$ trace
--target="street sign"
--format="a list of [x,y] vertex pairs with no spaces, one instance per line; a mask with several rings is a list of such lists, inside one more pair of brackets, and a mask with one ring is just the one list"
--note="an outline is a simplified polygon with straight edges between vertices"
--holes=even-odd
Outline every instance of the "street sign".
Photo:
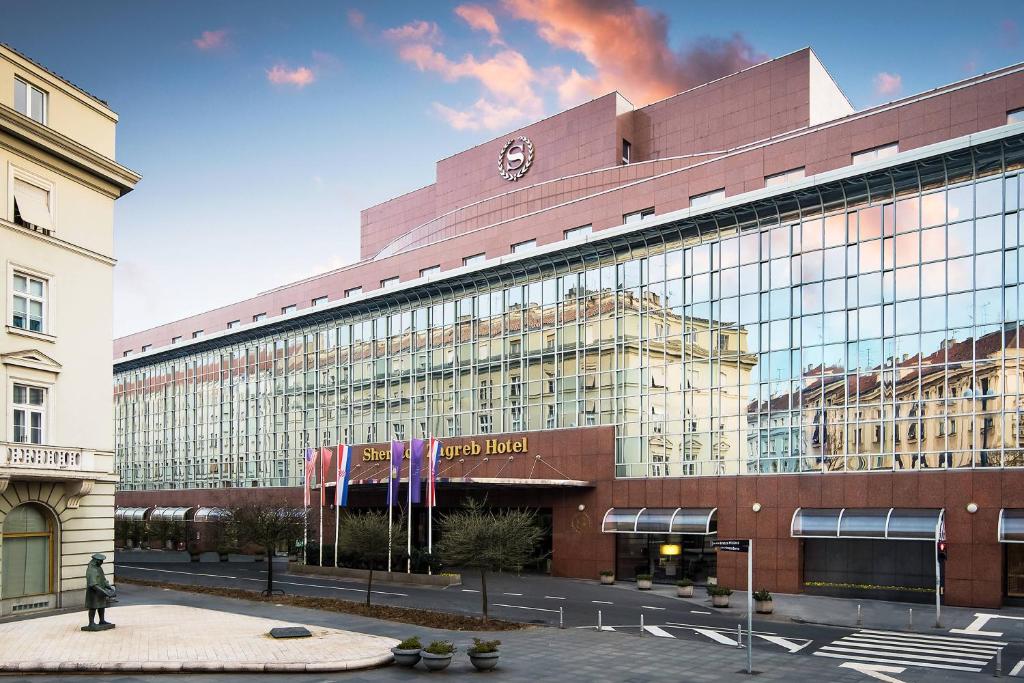
[[720,540],[712,541],[712,546],[721,551],[749,553],[749,547],[750,543],[748,539],[730,539],[728,540]]

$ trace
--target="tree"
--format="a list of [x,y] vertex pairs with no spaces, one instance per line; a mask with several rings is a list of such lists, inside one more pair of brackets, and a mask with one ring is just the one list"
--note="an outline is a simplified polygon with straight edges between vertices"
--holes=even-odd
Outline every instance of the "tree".
[[460,510],[442,516],[440,520],[441,539],[439,545],[439,554],[446,565],[480,570],[482,609],[484,621],[489,619],[486,577],[486,571],[517,570],[537,558],[537,549],[543,534],[537,520],[536,512],[531,510],[489,510],[483,501],[469,499]]
[[253,544],[265,549],[267,558],[267,587],[264,593],[269,596],[274,592],[273,581],[273,559],[277,546],[283,543],[292,543],[302,537],[308,523],[305,509],[292,507],[285,504],[277,504],[258,502],[251,502],[230,509],[226,524],[228,535],[242,544]]
[[[348,514],[340,518],[339,535],[339,544],[345,551],[366,563],[369,570],[366,594],[366,605],[370,605],[373,574],[375,566],[385,561],[388,556],[388,516],[387,512],[371,511],[359,514]],[[391,552],[396,555],[402,551],[401,540],[405,538],[404,526],[399,523],[391,525]]]

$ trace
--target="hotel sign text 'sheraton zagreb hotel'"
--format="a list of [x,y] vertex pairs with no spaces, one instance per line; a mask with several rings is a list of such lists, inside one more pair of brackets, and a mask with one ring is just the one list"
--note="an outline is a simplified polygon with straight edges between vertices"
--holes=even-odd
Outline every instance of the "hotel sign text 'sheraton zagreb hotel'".
[[[1024,65],[1015,66],[856,113],[811,50],[803,49],[638,109],[615,92],[439,161],[434,183],[363,211],[359,262],[210,312],[118,339],[115,344],[116,455],[120,508],[180,507],[186,516],[254,496],[302,498],[303,455],[307,446],[353,445],[350,507],[383,507],[389,442],[434,435],[444,443],[437,494],[442,512],[473,494],[493,505],[537,507],[550,522],[551,573],[592,578],[607,568],[628,580],[638,573],[744,587],[745,556],[713,551],[714,538],[754,538],[757,584],[772,590],[932,599],[937,540],[948,539],[943,598],[950,605],[994,606],[1024,596],[1024,372],[1022,365],[1024,244]],[[414,520],[420,542],[426,520]]]

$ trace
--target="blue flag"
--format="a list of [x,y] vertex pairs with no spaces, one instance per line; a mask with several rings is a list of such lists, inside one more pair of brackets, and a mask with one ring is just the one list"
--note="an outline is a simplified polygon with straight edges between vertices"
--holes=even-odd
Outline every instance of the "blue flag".
[[389,463],[388,490],[388,507],[399,504],[398,496],[400,479],[400,472],[403,456],[404,458],[404,443],[400,441],[392,441],[391,448],[391,457]]
[[409,472],[409,482],[411,494],[411,503],[416,504],[421,503],[421,494],[420,490],[421,480],[421,471],[424,448],[426,442],[422,439],[411,439],[411,446]]

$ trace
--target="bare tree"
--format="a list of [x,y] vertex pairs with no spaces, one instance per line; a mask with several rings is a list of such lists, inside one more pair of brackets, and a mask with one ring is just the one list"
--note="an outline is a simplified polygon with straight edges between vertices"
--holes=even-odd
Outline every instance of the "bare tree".
[[301,538],[308,522],[305,509],[281,504],[254,502],[250,502],[230,509],[226,524],[228,534],[242,544],[253,544],[265,549],[267,560],[267,586],[263,594],[270,596],[274,591],[273,580],[273,560],[277,547],[281,544],[290,544]]
[[484,621],[489,619],[486,577],[487,571],[518,570],[537,557],[538,547],[544,533],[538,523],[536,512],[531,510],[492,510],[487,508],[484,503],[470,498],[461,509],[442,516],[440,520],[441,539],[439,545],[440,556],[447,566],[471,568],[480,570],[482,609]]
[[[358,514],[347,514],[340,519],[339,534],[339,544],[345,551],[365,562],[369,571],[366,595],[366,605],[371,605],[371,593],[374,567],[387,560],[389,535],[388,528],[388,516],[386,512],[371,511]],[[401,540],[405,538],[404,525],[394,524],[391,529],[391,552],[397,554],[403,551]]]

